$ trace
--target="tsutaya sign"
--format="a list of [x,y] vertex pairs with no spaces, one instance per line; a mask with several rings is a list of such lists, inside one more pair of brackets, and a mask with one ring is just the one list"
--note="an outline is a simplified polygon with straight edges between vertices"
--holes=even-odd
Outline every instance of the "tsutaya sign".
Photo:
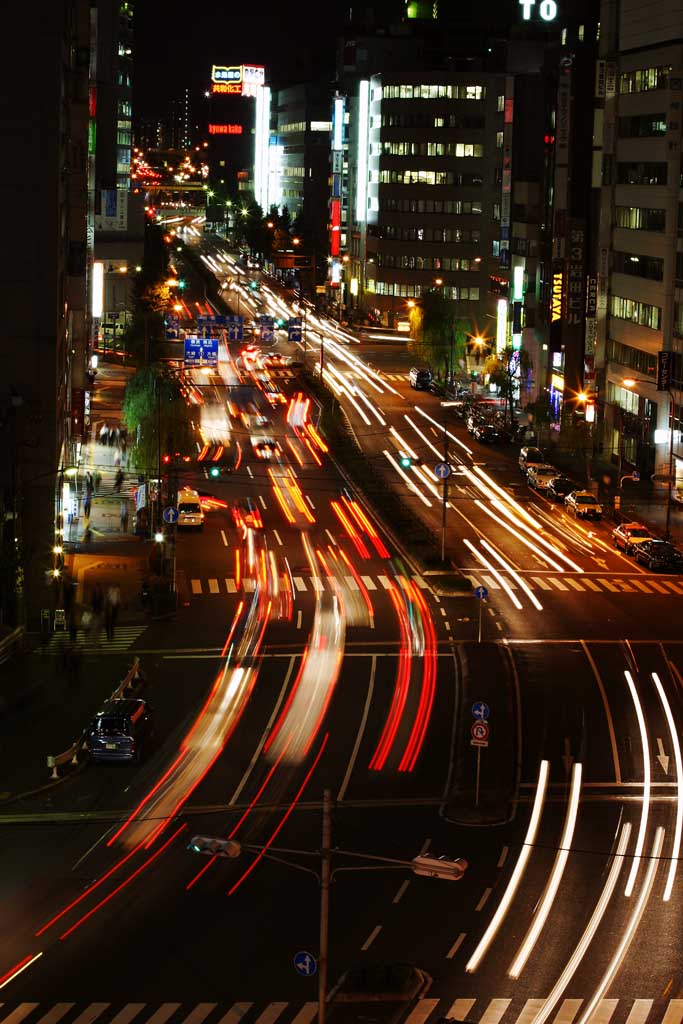
[[[558,6],[555,0],[541,0],[539,7],[539,13],[542,20],[546,22],[554,21],[557,17],[558,13]],[[522,20],[527,21],[532,19],[532,9],[536,4],[536,0],[518,0],[522,10]]]
[[561,272],[555,272],[552,276],[551,314],[551,322],[555,322],[561,319],[562,313],[563,276]]

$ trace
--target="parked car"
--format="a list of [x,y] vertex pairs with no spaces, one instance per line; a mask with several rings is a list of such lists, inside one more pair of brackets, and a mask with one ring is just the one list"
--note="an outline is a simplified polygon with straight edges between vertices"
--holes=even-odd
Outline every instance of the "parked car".
[[475,439],[483,443],[501,443],[506,439],[503,433],[499,428],[492,424],[484,423],[479,423],[474,428],[472,432]]
[[118,698],[106,701],[91,722],[87,732],[87,744],[90,758],[93,762],[108,761],[124,761],[139,760],[146,745],[153,737],[151,709],[147,702],[138,698]]
[[570,511],[578,518],[600,518],[603,513],[603,508],[592,493],[584,491],[576,490],[565,496],[565,507]]
[[420,390],[428,390],[432,384],[433,376],[432,372],[427,368],[422,368],[412,367],[409,373],[409,382],[411,387]]
[[526,474],[531,465],[536,465],[547,464],[542,451],[539,448],[531,446],[525,446],[520,449],[518,462],[521,472]]
[[572,480],[567,477],[559,475],[555,477],[549,482],[546,494],[548,498],[557,501],[564,501],[567,495],[576,490],[576,485]]
[[472,436],[477,428],[486,424],[486,420],[479,414],[475,410],[468,415],[466,422],[466,429]]
[[631,555],[637,546],[645,542],[653,539],[649,530],[642,524],[635,522],[621,523],[612,533],[612,538],[615,548],[623,550],[626,554]]
[[650,571],[662,569],[660,570],[679,572],[683,570],[683,553],[666,541],[654,538],[636,545],[633,552],[636,561],[647,566]]
[[539,491],[547,492],[550,483],[559,475],[559,471],[551,465],[547,464],[533,464],[529,466],[527,473],[527,482],[529,486]]

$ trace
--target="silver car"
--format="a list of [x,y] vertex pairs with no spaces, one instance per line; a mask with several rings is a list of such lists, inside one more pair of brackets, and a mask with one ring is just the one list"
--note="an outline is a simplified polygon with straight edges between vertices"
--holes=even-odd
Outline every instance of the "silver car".
[[533,464],[529,466],[527,473],[527,481],[529,486],[541,491],[547,491],[551,481],[559,476],[560,472],[553,466],[546,464],[537,465]]
[[565,507],[570,511],[578,518],[601,518],[603,511],[602,507],[592,493],[584,491],[574,491],[565,497]]

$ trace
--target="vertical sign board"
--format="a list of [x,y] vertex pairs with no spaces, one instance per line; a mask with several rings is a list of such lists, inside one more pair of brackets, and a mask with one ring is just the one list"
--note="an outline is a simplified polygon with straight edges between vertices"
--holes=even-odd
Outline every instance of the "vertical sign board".
[[670,351],[659,351],[658,356],[656,387],[657,392],[670,392],[671,386],[673,363],[673,353]]

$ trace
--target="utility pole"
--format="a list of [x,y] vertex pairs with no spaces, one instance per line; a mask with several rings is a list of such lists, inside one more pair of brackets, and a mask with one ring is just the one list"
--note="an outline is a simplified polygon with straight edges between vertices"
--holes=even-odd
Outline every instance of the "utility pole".
[[318,1024],[326,1024],[326,1011],[327,989],[329,934],[329,897],[331,870],[331,821],[332,795],[330,789],[325,789],[323,795],[323,809],[320,884],[321,888],[320,911],[320,940],[318,982]]
[[[443,479],[442,514],[441,545],[441,561],[445,564],[447,507],[448,501],[448,472]],[[449,467],[449,440],[447,428],[447,415],[444,413],[444,451],[443,460],[445,465]]]
[[674,435],[675,413],[675,406],[673,390],[669,387],[670,409],[670,428],[669,451],[669,462],[667,488],[667,500],[665,534],[665,540],[670,541],[670,523],[672,503],[672,489],[674,485]]

